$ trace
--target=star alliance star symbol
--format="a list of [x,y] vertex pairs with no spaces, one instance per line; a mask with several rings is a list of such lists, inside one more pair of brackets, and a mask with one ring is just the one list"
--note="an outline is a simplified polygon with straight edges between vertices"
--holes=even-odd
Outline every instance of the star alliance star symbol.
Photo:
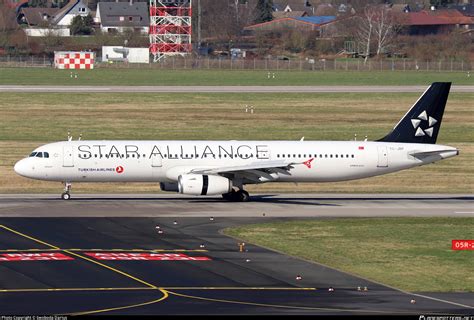
[[[427,135],[432,138],[433,132],[433,127],[438,121],[434,118],[430,116],[428,116],[426,110],[425,109],[417,118],[411,119],[411,121],[413,126],[416,131],[414,135],[418,137]],[[420,125],[422,121],[428,121],[428,128],[424,130],[420,127]]]

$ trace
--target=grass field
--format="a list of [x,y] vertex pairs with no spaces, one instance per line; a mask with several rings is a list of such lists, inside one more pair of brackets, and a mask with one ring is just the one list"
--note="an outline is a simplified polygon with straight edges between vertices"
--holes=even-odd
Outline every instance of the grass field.
[[342,71],[332,72],[308,71],[275,71],[275,79],[267,79],[267,71],[205,70],[165,70],[144,68],[140,69],[98,69],[83,71],[73,71],[79,78],[70,78],[71,70],[59,70],[48,68],[0,68],[0,85],[119,85],[144,85],[151,86],[176,85],[296,85],[428,85],[436,81],[449,81],[456,85],[474,85],[474,77],[467,77],[467,72],[415,72],[411,71],[403,72],[399,71],[369,72],[346,72]]
[[408,291],[443,292],[474,292],[474,275],[473,271],[474,251],[451,251],[451,239],[474,239],[474,218],[358,218],[356,219],[342,219],[310,220],[250,225],[224,230],[224,233],[251,243],[274,249],[291,255],[300,257]]
[[[17,176],[13,171],[13,163],[41,144],[65,139],[69,129],[76,139],[81,132],[85,139],[181,139],[185,140],[202,139],[226,140],[231,139],[282,140],[298,140],[303,136],[308,140],[352,140],[356,132],[361,140],[366,134],[370,141],[381,137],[392,128],[419,96],[417,94],[178,94],[36,94],[0,93],[0,193],[43,192],[59,193],[61,187],[60,183],[34,181]],[[474,193],[474,128],[473,109],[474,94],[454,93],[450,95],[438,142],[455,146],[461,150],[460,156],[423,167],[384,176],[348,182],[319,184],[266,184],[249,187],[249,192],[358,192],[362,193],[419,192]],[[158,184],[130,184],[74,184],[73,192],[159,192]],[[254,105],[255,114],[244,113],[245,104]]]

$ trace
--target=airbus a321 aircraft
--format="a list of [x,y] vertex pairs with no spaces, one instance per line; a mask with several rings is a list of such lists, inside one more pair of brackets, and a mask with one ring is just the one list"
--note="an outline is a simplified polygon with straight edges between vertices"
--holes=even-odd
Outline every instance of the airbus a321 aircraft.
[[459,151],[453,147],[435,144],[437,139],[451,83],[433,83],[424,93],[388,135],[377,141],[155,141],[65,141],[46,144],[35,149],[28,157],[17,162],[14,169],[19,175],[33,179],[64,182],[65,189],[61,199],[70,200],[71,182],[143,182],[160,183],[161,190],[190,195],[222,195],[224,199],[232,201],[249,201],[249,194],[243,189],[244,185],[271,182],[330,182],[366,178],[424,165],[458,155]]

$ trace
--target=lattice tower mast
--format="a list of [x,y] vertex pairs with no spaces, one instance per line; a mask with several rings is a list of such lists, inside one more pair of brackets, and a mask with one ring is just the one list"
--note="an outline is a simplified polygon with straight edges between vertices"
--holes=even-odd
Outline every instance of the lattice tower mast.
[[154,62],[159,62],[167,56],[176,55],[184,56],[192,51],[192,44],[191,40],[192,30],[191,20],[192,12],[192,0],[150,0],[150,29],[149,33],[150,41],[150,52],[154,58]]

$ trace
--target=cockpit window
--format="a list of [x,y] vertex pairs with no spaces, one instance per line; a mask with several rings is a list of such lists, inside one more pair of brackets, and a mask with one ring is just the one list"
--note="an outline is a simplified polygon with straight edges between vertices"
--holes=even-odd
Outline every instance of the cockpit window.
[[28,156],[31,157],[48,158],[49,158],[49,153],[47,152],[33,152]]

